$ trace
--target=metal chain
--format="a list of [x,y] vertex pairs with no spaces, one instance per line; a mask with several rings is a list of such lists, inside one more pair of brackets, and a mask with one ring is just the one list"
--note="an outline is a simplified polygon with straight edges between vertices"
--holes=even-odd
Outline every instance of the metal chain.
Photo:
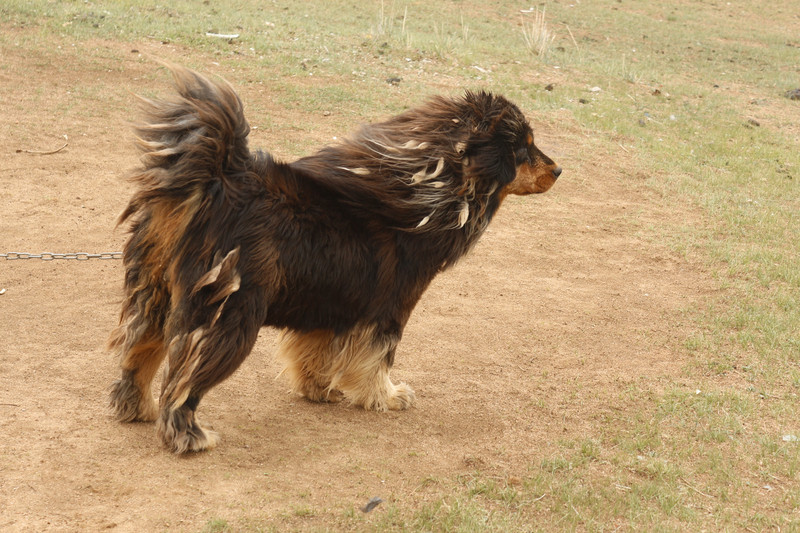
[[43,261],[60,260],[74,260],[83,261],[91,259],[111,260],[118,259],[122,259],[123,253],[119,252],[88,253],[84,252],[68,253],[58,253],[44,252],[39,254],[35,254],[22,252],[10,252],[8,253],[0,253],[0,258],[10,260],[38,259]]

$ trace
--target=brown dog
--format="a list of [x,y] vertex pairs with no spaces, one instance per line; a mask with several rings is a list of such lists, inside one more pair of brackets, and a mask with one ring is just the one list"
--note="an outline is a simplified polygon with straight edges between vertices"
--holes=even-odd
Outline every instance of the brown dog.
[[[437,273],[451,266],[474,245],[507,195],[545,192],[562,171],[534,145],[532,129],[518,108],[502,97],[481,92],[454,99],[438,98],[384,122],[365,126],[350,139],[292,163],[283,163],[263,152],[250,152],[246,143],[249,129],[240,100],[231,86],[180,67],[171,67],[180,96],[171,100],[145,101],[146,121],[136,129],[144,166],[132,177],[139,187],[119,221],[131,220],[131,234],[124,251],[125,295],[120,322],[110,341],[119,354],[122,376],[112,385],[111,404],[120,421],[158,421],[158,433],[168,448],[177,453],[212,448],[219,436],[201,426],[194,414],[203,395],[235,371],[253,348],[260,327],[267,325],[283,329],[279,355],[295,391],[314,401],[334,401],[344,397],[368,410],[406,409],[415,397],[409,386],[390,382],[389,373],[403,329],[417,301]],[[166,356],[166,364],[159,408],[151,395],[151,381]]]

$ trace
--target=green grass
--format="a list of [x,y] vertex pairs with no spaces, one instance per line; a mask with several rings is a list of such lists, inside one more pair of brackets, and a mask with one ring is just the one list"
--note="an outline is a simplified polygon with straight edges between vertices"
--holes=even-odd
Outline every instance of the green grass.
[[225,519],[218,518],[214,518],[207,521],[203,529],[202,528],[202,533],[224,533],[232,531],[231,527]]
[[[0,9],[4,28],[29,28],[23,35],[0,35],[0,45],[10,46],[15,38],[36,49],[55,34],[66,40],[168,41],[225,61],[232,68],[247,67],[249,84],[267,83],[281,105],[323,112],[335,109],[339,117],[383,116],[399,111],[434,82],[451,91],[488,84],[503,91],[546,122],[566,115],[574,131],[591,132],[591,141],[608,153],[626,153],[664,207],[697,209],[699,221],[642,228],[642,232],[707,265],[721,291],[705,308],[688,310],[698,329],[682,343],[694,361],[680,379],[658,391],[633,387],[620,395],[631,407],[604,416],[600,430],[582,440],[560,442],[558,452],[542,458],[515,485],[480,470],[463,478],[418,480],[428,498],[414,505],[384,504],[375,522],[347,507],[330,523],[352,529],[411,531],[648,530],[800,530],[800,444],[782,440],[783,434],[799,434],[797,402],[800,385],[800,150],[796,144],[800,104],[781,97],[786,90],[800,86],[797,70],[798,26],[794,1],[670,4],[645,0],[621,3],[548,3],[547,23],[555,38],[547,55],[537,56],[526,48],[518,11],[504,2],[376,2],[371,9],[340,2],[238,1],[236,10],[221,9],[216,2],[84,1],[7,0]],[[288,517],[324,519],[326,512],[306,504],[286,510]],[[233,43],[205,36],[208,31],[241,34]],[[228,531],[226,520],[211,520],[204,531]],[[386,90],[389,76],[404,79],[396,90]],[[317,85],[297,83],[312,76],[325,81]],[[301,153],[305,147],[286,144],[285,151]]]

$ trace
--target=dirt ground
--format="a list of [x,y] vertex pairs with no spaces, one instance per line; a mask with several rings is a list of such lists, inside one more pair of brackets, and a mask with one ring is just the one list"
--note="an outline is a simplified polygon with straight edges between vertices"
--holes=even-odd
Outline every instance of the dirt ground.
[[[161,448],[151,424],[118,424],[107,411],[107,388],[118,372],[104,344],[118,317],[123,272],[121,261],[0,261],[0,381],[0,530],[198,530],[216,516],[240,524],[255,520],[290,526],[325,524],[377,495],[401,508],[416,506],[437,494],[437,481],[479,469],[501,478],[521,478],[563,439],[598,436],[605,416],[637,401],[625,393],[629,385],[656,391],[664,380],[679,381],[686,362],[680,344],[694,325],[685,312],[701,304],[714,288],[707,273],[649,237],[645,228],[692,215],[666,210],[625,155],[599,150],[597,140],[553,116],[541,125],[534,116],[538,145],[564,167],[564,175],[549,194],[508,200],[475,251],[454,268],[437,278],[416,309],[397,354],[394,379],[408,382],[418,393],[412,410],[379,414],[344,405],[316,405],[291,395],[274,358],[276,332],[264,329],[252,355],[233,377],[211,392],[201,404],[201,418],[222,434],[221,444],[210,452],[178,458]],[[168,94],[169,77],[128,49],[137,47],[180,62],[181,50],[157,45],[101,43],[110,53],[82,54],[80,47],[45,54],[8,46],[0,57],[0,252],[101,252],[121,250],[126,234],[114,224],[131,191],[123,177],[137,162],[128,123],[136,117],[133,93]],[[320,123],[318,145],[357,126],[328,121]],[[315,121],[320,117],[287,112],[274,103],[260,103],[283,121]],[[271,131],[256,130],[250,144],[269,149]],[[47,156],[18,150],[54,150],[68,141],[68,147]],[[242,88],[243,101],[261,98],[255,89]],[[224,74],[209,61],[209,71]]]

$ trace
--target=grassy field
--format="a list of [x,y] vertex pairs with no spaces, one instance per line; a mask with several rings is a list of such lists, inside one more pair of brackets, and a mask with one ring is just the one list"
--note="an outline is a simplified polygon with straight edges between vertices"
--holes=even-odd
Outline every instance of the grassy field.
[[[632,165],[630,174],[618,178],[640,188],[640,176],[659,207],[694,213],[685,220],[640,225],[641,234],[705,265],[718,290],[704,307],[685,310],[697,332],[682,341],[691,361],[674,381],[655,388],[629,388],[632,408],[601,417],[597,433],[588,438],[559,441],[559,451],[530,466],[525,476],[509,481],[482,472],[428,480],[438,496],[412,509],[383,504],[379,518],[367,523],[353,510],[321,528],[409,531],[650,530],[800,530],[800,103],[785,97],[787,91],[800,87],[800,19],[795,1],[755,2],[652,1],[552,2],[530,14],[528,4],[496,1],[293,2],[241,0],[230,10],[217,2],[85,1],[5,0],[0,8],[0,28],[24,30],[0,35],[0,46],[25,46],[45,56],[52,43],[155,40],[172,43],[231,68],[245,70],[244,84],[267,84],[272,98],[286,109],[334,110],[343,124],[398,112],[420,95],[487,87],[507,95],[549,127],[570,132],[586,147],[580,158],[623,157]],[[310,124],[292,126],[309,133],[305,142],[291,136],[274,140],[277,152],[297,156],[320,141]],[[223,516],[206,524],[205,532],[267,528],[264,524],[229,523]],[[114,68],[114,56],[99,51],[82,59],[88,67]],[[547,29],[544,50],[531,45],[526,35]],[[207,32],[239,35],[233,40],[206,36]],[[315,514],[313,507],[297,507],[294,515]],[[259,116],[259,102],[247,102],[254,116]],[[533,24],[536,13],[543,17],[547,28]],[[385,90],[395,78],[396,90]]]

